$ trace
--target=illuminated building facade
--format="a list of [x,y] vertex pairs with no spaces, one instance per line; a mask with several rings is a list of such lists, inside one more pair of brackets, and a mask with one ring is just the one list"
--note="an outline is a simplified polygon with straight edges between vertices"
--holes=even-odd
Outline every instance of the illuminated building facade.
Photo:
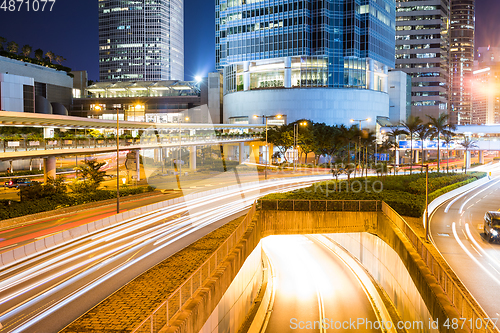
[[429,0],[425,1],[403,0],[397,0],[396,21],[396,67],[411,76],[412,83],[411,112],[413,116],[418,116],[425,121],[428,115],[435,116],[448,111],[449,86],[449,67],[448,63],[449,43],[449,0]]
[[479,47],[477,51],[477,59],[474,63],[474,67],[472,85],[472,102],[471,123],[480,125],[485,124],[500,124],[500,48]]
[[184,0],[127,1],[123,0],[99,0],[99,48],[100,82],[107,82],[137,80],[153,81],[162,80],[184,80]]
[[[223,73],[224,95],[224,121],[252,121],[251,112],[260,115],[271,112],[286,114],[289,122],[306,117],[327,123],[338,123],[356,115],[351,112],[358,112],[358,117],[365,117],[359,100],[374,101],[373,105],[364,103],[364,108],[373,120],[380,112],[386,117],[388,112],[388,70],[394,67],[395,25],[395,0],[216,0],[216,67]],[[364,98],[356,98],[357,90]],[[347,94],[346,88],[353,90]]]
[[475,21],[475,0],[451,0],[451,11],[450,38],[451,42],[450,55],[450,100],[449,104],[450,118],[451,123],[462,125],[467,125],[472,123],[472,87],[471,83],[473,75],[474,51]]

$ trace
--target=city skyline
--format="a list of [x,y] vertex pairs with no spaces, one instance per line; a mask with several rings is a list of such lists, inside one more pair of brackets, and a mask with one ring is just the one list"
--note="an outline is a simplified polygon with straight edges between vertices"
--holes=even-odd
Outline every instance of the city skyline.
[[[45,51],[51,50],[67,59],[64,64],[74,70],[86,70],[89,74],[89,79],[98,81],[99,73],[98,24],[98,8],[96,0],[91,3],[83,0],[75,0],[70,3],[56,2],[53,12],[0,12],[0,35],[10,41],[15,41],[22,46],[27,44]],[[209,72],[215,70],[215,30],[214,26],[215,12],[214,3],[210,1],[185,0],[185,80],[192,80],[197,75],[205,75]],[[500,46],[500,32],[496,27],[497,18],[500,14],[500,2],[493,0],[476,0],[476,16],[482,18],[476,21],[476,47],[487,46]]]

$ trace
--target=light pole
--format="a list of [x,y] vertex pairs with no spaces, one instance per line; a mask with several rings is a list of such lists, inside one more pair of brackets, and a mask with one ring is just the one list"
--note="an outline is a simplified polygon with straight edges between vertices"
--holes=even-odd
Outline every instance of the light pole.
[[[372,120],[369,118],[365,118],[367,119],[350,119],[350,121],[351,123],[356,122],[358,122],[358,128],[360,132],[359,134],[358,147],[359,153],[358,160],[358,164],[360,167],[361,163],[361,122],[366,121],[366,122],[370,122]],[[356,169],[357,171],[357,168]]]
[[254,118],[261,118],[265,119],[265,125],[266,145],[266,156],[265,174],[265,178],[267,181],[267,176],[268,160],[269,156],[268,147],[268,118],[274,118],[281,119],[282,117],[283,116],[279,114],[277,115],[269,115],[271,116],[261,115],[263,116],[254,115]]
[[307,121],[303,121],[305,122],[295,123],[294,124],[294,146],[293,150],[294,166],[294,172],[296,172],[296,164],[295,153],[295,149],[297,149],[297,156],[298,154],[298,145],[297,141],[299,132],[299,126],[307,126]]
[[[182,171],[182,159],[181,144],[182,140],[181,142],[181,118],[179,115],[178,119],[179,129],[179,152],[178,156],[179,172],[179,177]],[[189,121],[189,117],[185,117],[184,119],[185,121]]]
[[[116,210],[118,215],[120,211],[120,197],[119,190],[120,182],[119,161],[119,110],[117,107],[116,112],[116,116],[117,120],[116,127],[116,156],[117,172],[116,176],[117,180],[117,203]],[[95,106],[94,110],[99,111],[103,110],[102,109],[101,105],[96,105],[98,106]]]

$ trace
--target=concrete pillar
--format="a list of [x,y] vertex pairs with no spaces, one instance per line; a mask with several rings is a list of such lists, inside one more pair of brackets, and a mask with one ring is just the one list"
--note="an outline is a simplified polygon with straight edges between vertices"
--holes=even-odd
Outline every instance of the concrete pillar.
[[396,149],[395,156],[395,162],[396,166],[399,166],[399,160],[400,156],[399,158],[400,153],[398,149]]
[[373,59],[369,59],[369,88],[370,90],[374,90],[375,88],[375,80],[374,69],[375,71],[374,65],[374,61]]
[[471,152],[469,151],[468,150],[465,156],[465,165],[467,168],[468,170],[471,166]]
[[56,157],[51,156],[44,159],[44,182],[46,183],[49,177],[53,179],[57,178],[56,177]]
[[419,163],[419,150],[414,150],[415,154],[414,164],[415,163]]
[[260,161],[259,154],[260,150],[260,146],[255,144],[252,144],[250,148],[251,149],[250,154],[250,162],[255,163],[259,163]]
[[384,71],[383,86],[382,91],[386,93],[388,93],[388,66],[384,66]]
[[197,150],[196,146],[190,146],[189,149],[190,155],[190,159],[189,164],[190,168],[192,171],[196,171],[196,168]]
[[483,150],[479,150],[479,162],[480,164],[484,164],[484,152]]
[[245,61],[243,64],[243,71],[244,71],[243,75],[243,79],[244,91],[248,91],[250,88],[250,73],[249,71],[250,63],[249,61]]
[[292,84],[291,79],[292,78],[291,71],[291,57],[286,57],[285,59],[284,82],[284,87],[287,88],[291,88]]
[[269,143],[268,146],[268,158],[267,160],[269,165],[273,164],[272,163],[272,158],[274,146],[273,145]]
[[153,150],[154,152],[154,161],[155,163],[160,161],[160,154],[161,156],[160,148],[155,149]]
[[244,158],[244,150],[245,144],[242,142],[240,142],[239,145],[239,164],[243,164],[245,156]]
[[140,175],[140,150],[136,150],[136,173],[137,181],[139,181],[141,180]]

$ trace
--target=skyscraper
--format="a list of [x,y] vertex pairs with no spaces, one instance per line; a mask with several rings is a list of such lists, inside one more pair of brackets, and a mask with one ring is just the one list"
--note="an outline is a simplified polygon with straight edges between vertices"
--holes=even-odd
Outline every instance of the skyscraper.
[[142,81],[173,80],[184,80],[184,25],[183,18],[184,0],[161,0],[141,1],[119,0],[99,0],[99,48],[100,82],[138,80]]
[[[223,73],[224,87],[224,115],[243,122],[250,112],[259,113],[257,105],[248,99],[259,100],[263,112],[271,112],[274,107],[277,112],[286,113],[290,122],[299,117],[309,117],[329,123],[355,116],[350,110],[362,112],[359,96],[378,92],[383,94],[373,94],[373,101],[381,101],[372,111],[377,114],[376,108],[382,108],[382,100],[387,99],[388,81],[388,70],[394,67],[395,23],[395,0],[271,0],[267,1],[253,0],[216,0],[216,66]],[[336,108],[328,101],[335,101],[348,109]],[[353,98],[349,103],[343,103],[344,98]],[[253,109],[243,110],[246,106],[252,105]],[[363,107],[367,110],[373,105],[368,104]],[[317,103],[312,101],[313,96],[317,96]],[[287,103],[279,103],[282,98]],[[352,89],[348,94],[346,88]]]
[[412,116],[418,116],[425,121],[427,115],[437,116],[448,111],[449,82],[449,67],[448,63],[449,41],[449,5],[448,0],[429,0],[425,1],[407,0],[397,0],[396,27],[396,67],[402,70],[412,77]]
[[450,113],[450,121],[455,124],[464,125],[471,124],[472,110],[472,86],[474,55],[475,15],[475,0],[450,0],[451,14],[450,34],[451,38],[450,59],[450,103],[449,107]]

